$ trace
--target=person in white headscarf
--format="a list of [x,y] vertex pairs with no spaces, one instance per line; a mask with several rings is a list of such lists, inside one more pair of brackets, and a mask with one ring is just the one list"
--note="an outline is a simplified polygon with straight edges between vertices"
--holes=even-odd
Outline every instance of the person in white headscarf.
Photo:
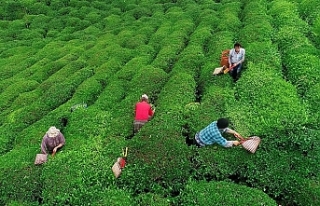
[[59,148],[63,147],[65,143],[65,139],[63,135],[60,131],[60,130],[53,126],[49,128],[49,129],[44,136],[41,145],[41,150],[42,154],[47,154],[48,152],[54,154],[56,153]]

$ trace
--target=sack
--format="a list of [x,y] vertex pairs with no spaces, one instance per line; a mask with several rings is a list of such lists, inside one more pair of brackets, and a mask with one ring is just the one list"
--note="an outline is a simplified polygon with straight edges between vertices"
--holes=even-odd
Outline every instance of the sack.
[[241,141],[242,147],[246,149],[248,151],[252,153],[255,153],[261,141],[260,137],[256,136],[252,136],[254,137],[250,137]]
[[46,162],[47,160],[47,154],[37,154],[35,160],[34,164],[36,165],[40,165]]
[[222,66],[226,66],[224,67],[229,68],[229,56],[230,50],[224,50],[221,55],[221,59],[220,64]]
[[213,71],[213,75],[217,75],[223,73],[223,69],[226,67],[223,66],[221,67],[215,68],[214,73]]
[[121,158],[118,158],[117,160],[112,167],[112,170],[116,178],[118,178],[120,175],[122,171],[120,164]]

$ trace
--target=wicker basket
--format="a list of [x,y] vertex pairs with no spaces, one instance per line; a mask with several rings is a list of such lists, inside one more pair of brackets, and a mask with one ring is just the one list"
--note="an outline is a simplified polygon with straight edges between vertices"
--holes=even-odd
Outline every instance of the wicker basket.
[[244,148],[248,151],[252,153],[255,153],[261,141],[260,137],[256,136],[252,136],[254,137],[251,137],[241,140],[241,144],[243,148]]

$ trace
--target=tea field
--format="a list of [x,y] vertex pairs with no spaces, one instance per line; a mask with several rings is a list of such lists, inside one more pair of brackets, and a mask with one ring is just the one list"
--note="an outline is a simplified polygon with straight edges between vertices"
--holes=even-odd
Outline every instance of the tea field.
[[[320,81],[320,0],[314,0],[69,0],[2,0],[0,7],[0,205],[11,206],[94,205],[150,205],[154,206],[177,205],[216,205],[315,206],[320,205],[320,128],[319,123]],[[254,155],[239,146],[227,149],[216,145],[200,148],[186,145],[186,137],[193,137],[195,133],[220,117],[225,117],[231,120],[231,127],[244,136],[259,136],[263,141]],[[240,42],[246,50],[246,59],[241,77],[235,84],[229,75],[212,76],[214,68],[219,67],[221,51],[232,48],[235,42]],[[39,153],[42,138],[50,126],[55,126],[61,130],[66,139],[66,145],[53,157],[49,156],[48,162],[40,166],[34,166],[35,155]],[[133,135],[134,105],[145,92],[157,109],[154,118],[144,126],[138,134]],[[128,147],[128,164],[118,179],[114,178],[111,168],[124,147]],[[230,140],[235,140],[234,136],[224,136]]]

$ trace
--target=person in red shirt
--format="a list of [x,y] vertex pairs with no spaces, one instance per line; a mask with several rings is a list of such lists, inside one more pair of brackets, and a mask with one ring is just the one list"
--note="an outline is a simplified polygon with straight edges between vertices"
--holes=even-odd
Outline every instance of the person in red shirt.
[[141,100],[135,105],[135,110],[134,129],[134,133],[136,133],[141,129],[143,125],[147,122],[153,117],[155,110],[154,111],[148,101],[148,97],[145,93],[141,96]]

